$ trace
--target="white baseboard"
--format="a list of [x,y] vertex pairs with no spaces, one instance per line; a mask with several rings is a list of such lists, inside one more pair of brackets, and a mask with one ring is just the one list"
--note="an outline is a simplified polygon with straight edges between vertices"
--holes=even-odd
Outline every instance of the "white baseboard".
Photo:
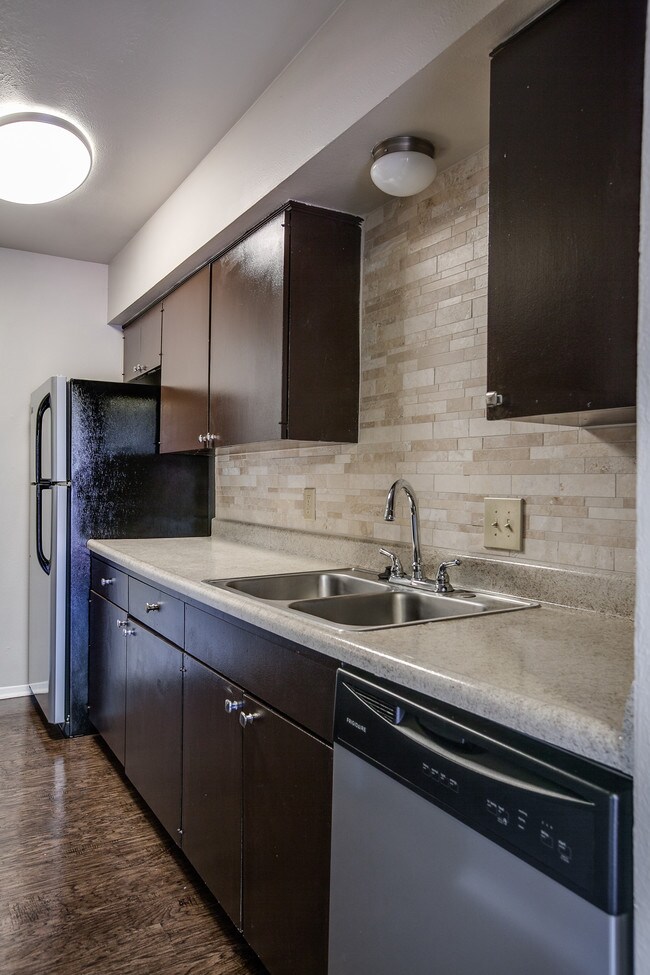
[[17,685],[13,686],[8,686],[0,687],[0,700],[5,699],[21,697],[30,695],[31,691],[30,690],[29,685]]

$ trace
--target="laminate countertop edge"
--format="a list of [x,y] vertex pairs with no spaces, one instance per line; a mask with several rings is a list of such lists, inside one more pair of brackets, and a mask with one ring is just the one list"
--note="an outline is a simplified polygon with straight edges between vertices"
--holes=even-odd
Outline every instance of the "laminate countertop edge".
[[632,696],[634,632],[632,621],[544,604],[537,608],[465,619],[452,619],[374,631],[340,631],[315,623],[297,613],[237,593],[217,589],[202,580],[343,567],[315,559],[241,544],[212,536],[206,538],[89,540],[90,552],[175,593],[366,671],[502,724],[631,775],[632,771]]

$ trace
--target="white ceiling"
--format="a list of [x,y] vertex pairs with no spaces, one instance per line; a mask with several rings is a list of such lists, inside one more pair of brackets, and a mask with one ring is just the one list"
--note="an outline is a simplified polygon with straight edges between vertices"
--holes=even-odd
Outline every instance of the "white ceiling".
[[94,143],[95,161],[90,177],[81,189],[63,200],[38,206],[23,206],[0,201],[0,246],[107,263],[122,247],[275,78],[339,5],[340,0],[89,0],[0,0],[0,114],[31,107],[49,108],[78,121]]
[[[34,207],[0,202],[0,246],[109,264],[112,259],[262,93],[340,4],[338,0],[9,0],[0,0],[0,113],[33,106],[57,110],[79,121],[95,145],[95,162],[90,177],[78,191],[59,201]],[[259,213],[243,215],[241,227],[229,228],[223,239],[210,241],[211,253],[290,197],[360,214],[368,213],[387,199],[370,181],[368,174],[371,145],[388,135],[406,132],[433,140],[439,167],[443,169],[488,142],[489,51],[549,0],[503,0],[491,14],[285,182],[259,203]],[[162,282],[168,289],[177,281]]]

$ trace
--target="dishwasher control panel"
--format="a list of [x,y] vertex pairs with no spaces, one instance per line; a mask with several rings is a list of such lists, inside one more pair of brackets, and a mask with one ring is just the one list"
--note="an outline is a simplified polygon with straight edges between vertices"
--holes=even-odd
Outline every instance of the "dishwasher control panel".
[[416,695],[414,699],[355,674],[339,671],[334,739],[427,799],[613,915],[629,909],[631,849],[631,779],[447,705]]

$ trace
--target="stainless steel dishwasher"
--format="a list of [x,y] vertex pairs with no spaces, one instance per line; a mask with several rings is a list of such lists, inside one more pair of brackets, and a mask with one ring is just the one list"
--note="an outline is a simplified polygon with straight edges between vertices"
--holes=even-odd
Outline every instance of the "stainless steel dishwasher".
[[600,766],[430,699],[339,670],[335,727],[329,975],[622,975],[631,972],[631,779]]

